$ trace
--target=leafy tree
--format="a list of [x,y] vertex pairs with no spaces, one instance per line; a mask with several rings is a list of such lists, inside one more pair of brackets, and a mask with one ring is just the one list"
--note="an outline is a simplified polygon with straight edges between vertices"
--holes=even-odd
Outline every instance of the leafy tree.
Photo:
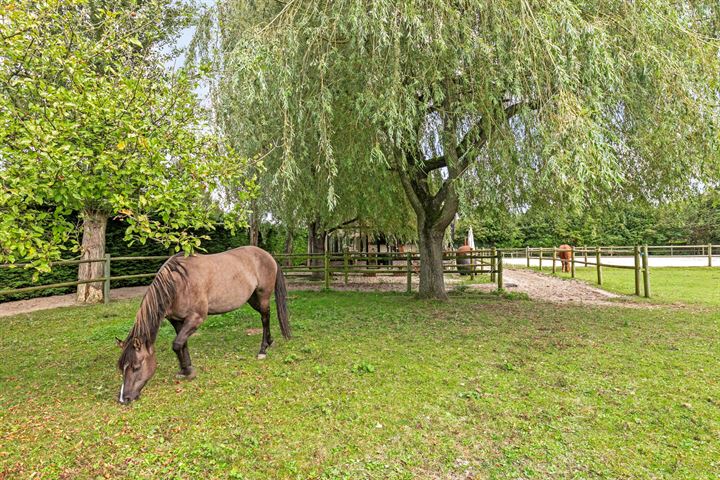
[[[235,55],[244,55],[246,30],[272,21],[283,8],[283,4],[273,1],[222,2],[218,5],[219,21],[209,15],[196,35],[194,48],[198,62],[210,60],[215,67],[214,80],[211,84],[211,96],[218,126],[236,149],[249,155],[261,154],[266,168],[259,177],[259,197],[254,206],[258,212],[255,219],[268,215],[285,225],[288,239],[303,228],[308,229],[308,252],[322,254],[329,234],[342,228],[394,235],[403,238],[414,237],[413,230],[408,220],[412,213],[397,179],[382,165],[358,161],[353,153],[346,151],[329,161],[323,146],[342,141],[343,136],[354,134],[350,129],[338,128],[331,132],[317,130],[316,112],[304,111],[296,124],[291,125],[277,115],[288,110],[288,103],[298,102],[300,98],[287,98],[290,92],[280,93],[262,88],[267,79],[260,77],[248,78],[239,71]],[[318,144],[318,134],[333,138],[326,144]],[[348,125],[354,121],[350,116],[346,118]],[[307,82],[315,82],[318,78],[312,77]],[[251,68],[263,68],[259,63]]]
[[420,296],[446,298],[442,270],[442,239],[460,204],[459,186],[469,181],[483,201],[528,206],[540,199],[548,203],[578,205],[621,191],[639,196],[670,196],[686,190],[690,179],[718,177],[718,69],[717,2],[656,0],[636,2],[596,0],[490,1],[417,0],[404,2],[374,1],[313,2],[297,0],[275,4],[252,2],[272,11],[271,19],[257,23],[232,1],[220,1],[217,11],[218,25],[243,24],[224,56],[224,72],[232,71],[232,84],[242,91],[233,105],[253,128],[245,131],[280,134],[288,171],[303,150],[330,179],[339,161],[352,161],[359,172],[378,165],[392,169],[415,213],[421,257]]
[[[244,224],[246,199],[255,186],[244,174],[247,162],[234,156],[205,126],[193,92],[198,79],[184,70],[173,74],[162,68],[162,57],[149,44],[167,39],[168,31],[163,29],[169,2],[124,2],[121,9],[104,8],[107,3],[85,0],[20,0],[0,5],[0,36],[3,42],[0,58],[0,261],[28,260],[38,271],[47,271],[49,260],[60,258],[68,239],[77,236],[77,227],[67,219],[75,212],[82,221],[81,259],[103,257],[107,219],[116,216],[128,222],[125,237],[128,242],[153,240],[189,252],[200,246],[201,239],[191,231],[212,227],[221,216],[229,227]],[[78,287],[79,301],[98,301],[101,297],[100,283]],[[79,272],[80,280],[102,277],[102,263],[83,264]],[[236,202],[223,202],[232,189]]]

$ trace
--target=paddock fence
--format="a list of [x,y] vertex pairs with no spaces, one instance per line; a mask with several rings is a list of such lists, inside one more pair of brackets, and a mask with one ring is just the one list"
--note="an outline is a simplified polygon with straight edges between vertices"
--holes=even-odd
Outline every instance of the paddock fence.
[[[302,254],[279,254],[274,256],[287,278],[302,278],[324,282],[324,289],[331,289],[333,282],[342,280],[346,285],[353,277],[374,277],[381,276],[404,277],[407,292],[412,292],[412,279],[419,274],[420,264],[420,255],[414,252],[399,253],[395,252],[363,253],[345,251],[340,253]],[[51,262],[51,267],[92,263],[103,263],[103,276],[81,281],[63,282],[0,290],[0,296],[64,287],[72,287],[82,284],[102,284],[104,302],[109,303],[111,282],[123,280],[155,277],[156,272],[112,276],[112,265],[121,262],[156,261],[167,260],[171,256],[116,256],[107,255],[103,258],[74,260],[63,260]],[[501,249],[491,248],[458,253],[453,251],[443,252],[443,272],[447,274],[456,274],[467,275],[472,279],[478,275],[489,275],[491,282],[496,283],[498,289],[503,289],[503,261],[504,255]],[[14,264],[0,264],[0,268],[28,268],[29,264],[16,263]]]
[[[380,276],[405,277],[406,291],[412,292],[413,278],[419,274],[420,262],[419,254],[415,252],[355,252],[346,251],[317,254],[280,254],[274,255],[287,277],[323,282],[325,289],[331,289],[333,282],[341,281],[347,284],[355,277],[376,277]],[[603,285],[603,268],[634,270],[635,295],[651,297],[650,274],[650,258],[678,257],[702,259],[703,263],[695,266],[720,266],[720,245],[700,245],[589,246],[571,247],[571,277],[575,278],[576,266],[595,267],[598,285]],[[542,270],[544,262],[554,274],[560,261],[560,249],[552,247],[496,248],[492,247],[463,252],[447,251],[443,254],[444,273],[468,275],[471,279],[478,275],[489,275],[491,282],[497,284],[498,289],[504,289],[503,269],[509,266],[524,266],[528,268],[536,265]],[[51,267],[79,265],[85,263],[103,263],[103,276],[87,280],[45,284],[9,289],[0,289],[0,301],[3,296],[56,288],[74,287],[81,284],[102,283],[104,298],[108,303],[111,282],[115,281],[155,277],[156,272],[112,276],[112,265],[122,262],[165,261],[169,256],[106,256],[102,258],[61,260],[50,263]],[[0,269],[11,268],[30,268],[29,264],[16,263],[12,264],[0,264]],[[622,259],[626,264],[617,263]]]
[[[696,259],[695,263],[685,266],[703,266],[712,267],[714,259],[720,252],[720,245],[677,245],[655,246],[648,245],[638,246],[598,246],[592,247],[584,246],[567,249],[536,247],[526,247],[522,249],[512,249],[510,253],[514,258],[525,257],[526,267],[530,268],[536,265],[542,271],[544,262],[550,265],[551,271],[555,275],[558,262],[562,263],[559,254],[563,252],[570,252],[570,272],[573,279],[576,275],[576,266],[595,267],[596,271],[597,284],[603,286],[603,268],[634,270],[635,295],[650,298],[651,294],[651,270],[650,259],[654,257],[659,260],[666,257],[682,257]],[[719,258],[715,258],[716,266]]]

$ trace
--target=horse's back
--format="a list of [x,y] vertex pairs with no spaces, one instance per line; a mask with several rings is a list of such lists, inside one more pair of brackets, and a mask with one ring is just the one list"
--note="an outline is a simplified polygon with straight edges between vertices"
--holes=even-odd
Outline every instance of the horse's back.
[[570,259],[572,247],[571,246],[566,244],[563,244],[558,247],[558,251],[559,250],[558,254],[561,259]]
[[190,302],[194,301],[207,304],[208,313],[221,313],[236,309],[243,305],[256,290],[273,292],[277,266],[273,257],[267,252],[257,247],[251,246],[245,246],[215,254],[197,255],[186,257],[181,260],[187,271],[186,280],[187,285],[185,294]]

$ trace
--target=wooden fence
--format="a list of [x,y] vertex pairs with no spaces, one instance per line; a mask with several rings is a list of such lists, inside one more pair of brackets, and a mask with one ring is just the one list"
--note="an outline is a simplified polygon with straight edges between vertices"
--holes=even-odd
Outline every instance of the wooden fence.
[[[708,267],[713,267],[713,257],[720,256],[720,245],[706,244],[708,245],[647,245],[647,249],[649,257],[685,257],[706,258]],[[577,254],[593,254],[598,248],[603,256],[611,257],[622,256],[633,256],[634,246],[580,246],[574,247]],[[523,247],[519,248],[504,248],[503,251],[506,258],[526,258],[528,254],[536,253],[540,247]],[[542,247],[545,252],[550,252],[552,248]]]
[[[359,253],[346,251],[341,253],[309,254],[280,254],[275,256],[288,277],[307,277],[324,282],[325,288],[329,289],[334,279],[341,278],[347,284],[352,277],[385,275],[394,276],[405,276],[407,292],[412,291],[412,278],[419,273],[419,253]],[[649,256],[684,256],[707,257],[707,266],[713,266],[713,252],[720,253],[720,245],[693,245],[649,246],[623,246],[571,247],[571,276],[575,277],[575,265],[595,266],[597,273],[597,284],[603,285],[602,268],[634,269],[636,295],[650,297],[650,277]],[[489,274],[492,282],[497,283],[498,290],[503,288],[503,258],[526,258],[528,268],[532,259],[537,259],[541,269],[543,261],[551,262],[553,274],[556,270],[559,248],[526,247],[501,249],[489,248],[462,253],[444,252],[444,273],[461,273],[470,275]],[[102,277],[81,281],[76,281],[0,290],[0,296],[52,288],[69,287],[87,283],[103,283],[105,302],[109,299],[110,282],[120,280],[155,277],[155,272],[115,276],[111,275],[112,263],[157,260],[166,260],[169,256],[131,256],[113,257],[107,255],[101,259],[67,260],[52,262],[50,266],[71,265],[99,262],[104,263],[104,272]],[[621,265],[602,263],[602,257],[631,256],[635,259],[633,265]],[[14,264],[0,264],[0,268],[15,268],[29,265],[18,263]],[[470,264],[459,268],[456,261],[460,258],[468,259]]]
[[[631,254],[634,260],[633,265],[622,265],[602,263],[601,259],[608,249],[601,247],[573,247],[569,248],[570,255],[569,259],[572,279],[576,277],[576,264],[581,264],[586,267],[595,265],[598,285],[603,285],[603,268],[629,269],[634,271],[635,289],[635,295],[641,296],[641,286],[644,297],[651,298],[650,279],[650,268],[648,258],[650,248],[646,245],[642,247],[634,246],[631,251],[627,251],[628,247],[622,247],[626,250],[625,254]],[[553,248],[533,248],[527,247],[526,251],[527,267],[530,267],[530,259],[537,259],[541,271],[544,258],[551,263],[552,274],[556,274],[556,264],[560,259],[557,253],[569,251],[567,249]]]
[[[353,276],[405,276],[406,292],[412,292],[412,278],[419,273],[419,253],[358,253],[346,251],[342,253],[306,254],[280,254],[275,257],[287,277],[304,277],[316,280],[323,280],[325,289],[330,289],[333,279],[341,277],[346,285]],[[112,263],[123,262],[158,260],[166,260],[170,256],[133,256],[113,257],[107,255],[100,259],[66,260],[52,262],[50,266],[75,265],[86,263],[104,263],[103,276],[87,280],[40,285],[13,289],[0,289],[0,296],[53,288],[76,286],[82,284],[103,282],[104,303],[109,303],[110,282],[119,280],[154,277],[156,272],[128,275],[112,276]],[[460,253],[454,252],[445,252],[443,257],[444,273],[467,274],[473,279],[475,275],[486,274],[490,275],[491,281],[497,284],[498,289],[503,289],[503,251],[495,248]],[[27,267],[29,264],[0,264],[0,268],[10,268]],[[469,261],[468,265],[457,265],[458,258]]]

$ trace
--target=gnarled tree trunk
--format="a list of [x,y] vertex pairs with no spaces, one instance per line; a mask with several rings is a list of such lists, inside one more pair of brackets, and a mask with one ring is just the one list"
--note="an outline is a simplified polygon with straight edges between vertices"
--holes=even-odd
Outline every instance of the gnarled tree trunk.
[[[107,222],[107,215],[99,212],[86,210],[82,212],[83,228],[83,232],[81,248],[81,259],[102,259],[105,255],[105,237]],[[77,290],[77,301],[80,303],[99,303],[103,301],[103,282],[92,283],[87,283],[78,285]],[[97,278],[102,278],[104,275],[104,262],[83,263],[79,265],[78,274],[78,280],[81,281]]]
[[423,298],[430,298],[444,300],[448,298],[445,289],[443,267],[443,248],[444,228],[425,225],[418,223],[420,262],[420,279],[418,297]]

